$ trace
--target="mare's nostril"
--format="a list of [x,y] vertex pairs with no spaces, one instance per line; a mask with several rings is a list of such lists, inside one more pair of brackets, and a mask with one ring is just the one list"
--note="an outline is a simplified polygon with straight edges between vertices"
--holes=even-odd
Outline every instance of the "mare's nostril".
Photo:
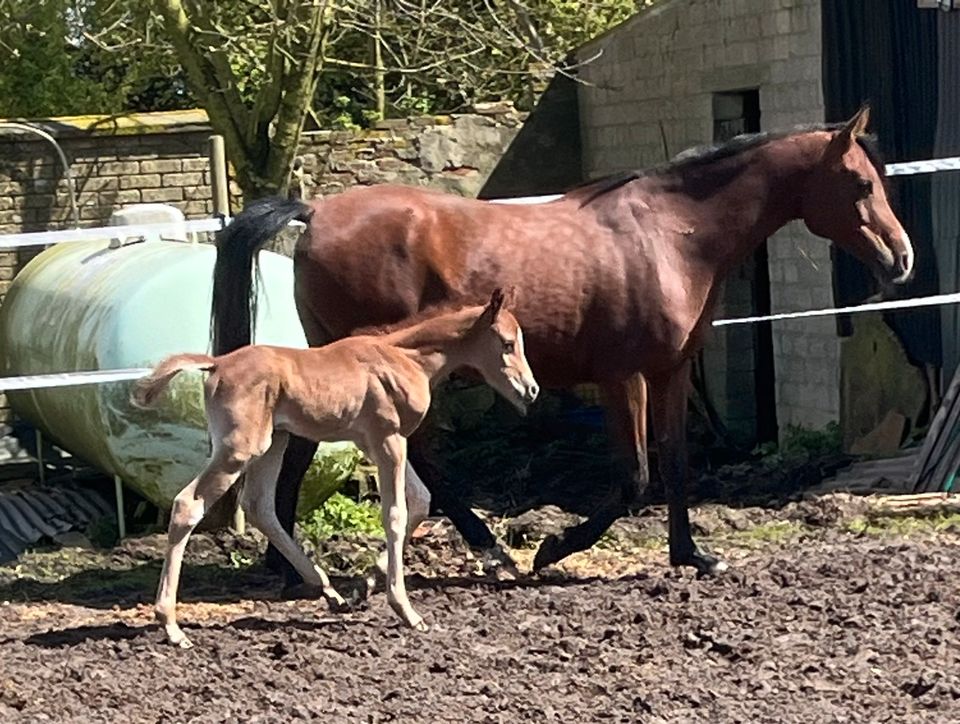
[[904,253],[900,255],[899,260],[900,268],[905,272],[909,271],[911,260],[909,254]]

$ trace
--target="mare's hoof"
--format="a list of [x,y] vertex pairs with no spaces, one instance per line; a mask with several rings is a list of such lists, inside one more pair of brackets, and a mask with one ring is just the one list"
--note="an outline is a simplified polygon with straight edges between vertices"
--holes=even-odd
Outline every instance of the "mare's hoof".
[[683,565],[690,566],[696,569],[699,576],[710,577],[719,576],[729,570],[729,565],[725,562],[709,554],[696,552],[688,557],[677,562],[672,561],[673,565]]
[[419,620],[414,622],[410,623],[410,627],[418,632],[423,633],[428,632],[430,627],[421,617]]
[[557,562],[563,558],[560,548],[560,539],[555,535],[551,534],[545,538],[538,549],[533,562],[533,571],[537,572]]
[[281,593],[282,600],[315,600],[323,597],[323,591],[322,587],[317,585],[302,582],[297,584],[288,585],[284,587]]
[[492,574],[498,580],[517,580],[522,576],[516,563],[510,555],[498,544],[492,548],[484,551],[483,556],[482,569],[485,574]]

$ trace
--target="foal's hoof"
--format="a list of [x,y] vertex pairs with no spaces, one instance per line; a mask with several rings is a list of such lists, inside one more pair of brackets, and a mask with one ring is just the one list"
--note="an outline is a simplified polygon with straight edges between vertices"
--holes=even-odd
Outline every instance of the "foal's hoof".
[[429,625],[424,621],[421,617],[420,619],[408,623],[410,627],[418,632],[423,633],[429,631]]
[[560,548],[560,539],[555,535],[551,534],[544,539],[538,549],[533,562],[533,571],[537,572],[559,561],[564,557]]
[[169,644],[176,647],[184,650],[192,648],[193,644],[178,626],[166,629],[167,640]]

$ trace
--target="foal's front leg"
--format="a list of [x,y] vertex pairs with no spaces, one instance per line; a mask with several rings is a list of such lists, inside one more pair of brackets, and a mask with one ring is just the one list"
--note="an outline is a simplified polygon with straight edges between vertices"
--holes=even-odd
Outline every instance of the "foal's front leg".
[[387,599],[394,611],[410,626],[420,631],[425,631],[429,628],[421,616],[414,610],[407,597],[403,569],[403,551],[407,528],[407,509],[405,489],[406,440],[397,433],[386,438],[379,445],[371,446],[371,455],[378,466],[383,522],[387,538]]
[[[431,495],[424,483],[407,459],[405,466],[405,497],[407,505],[407,522],[404,540],[404,550],[409,542],[414,531],[429,515]],[[382,580],[386,577],[388,562],[388,553],[386,545],[377,560],[376,569]],[[372,576],[367,579],[368,589],[372,591],[376,582]]]

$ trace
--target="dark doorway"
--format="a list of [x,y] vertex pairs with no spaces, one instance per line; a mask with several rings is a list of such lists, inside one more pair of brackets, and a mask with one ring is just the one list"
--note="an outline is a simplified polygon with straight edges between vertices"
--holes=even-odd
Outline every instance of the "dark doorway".
[[[729,328],[728,346],[728,397],[734,404],[728,407],[729,414],[739,418],[739,428],[752,431],[755,443],[778,440],[778,428],[776,408],[774,358],[771,323],[766,322],[747,326]],[[728,311],[756,315],[769,314],[771,310],[769,269],[767,243],[763,242],[741,271],[729,279],[726,297]],[[724,142],[742,133],[756,133],[761,131],[760,97],[758,88],[713,93],[713,142]]]

